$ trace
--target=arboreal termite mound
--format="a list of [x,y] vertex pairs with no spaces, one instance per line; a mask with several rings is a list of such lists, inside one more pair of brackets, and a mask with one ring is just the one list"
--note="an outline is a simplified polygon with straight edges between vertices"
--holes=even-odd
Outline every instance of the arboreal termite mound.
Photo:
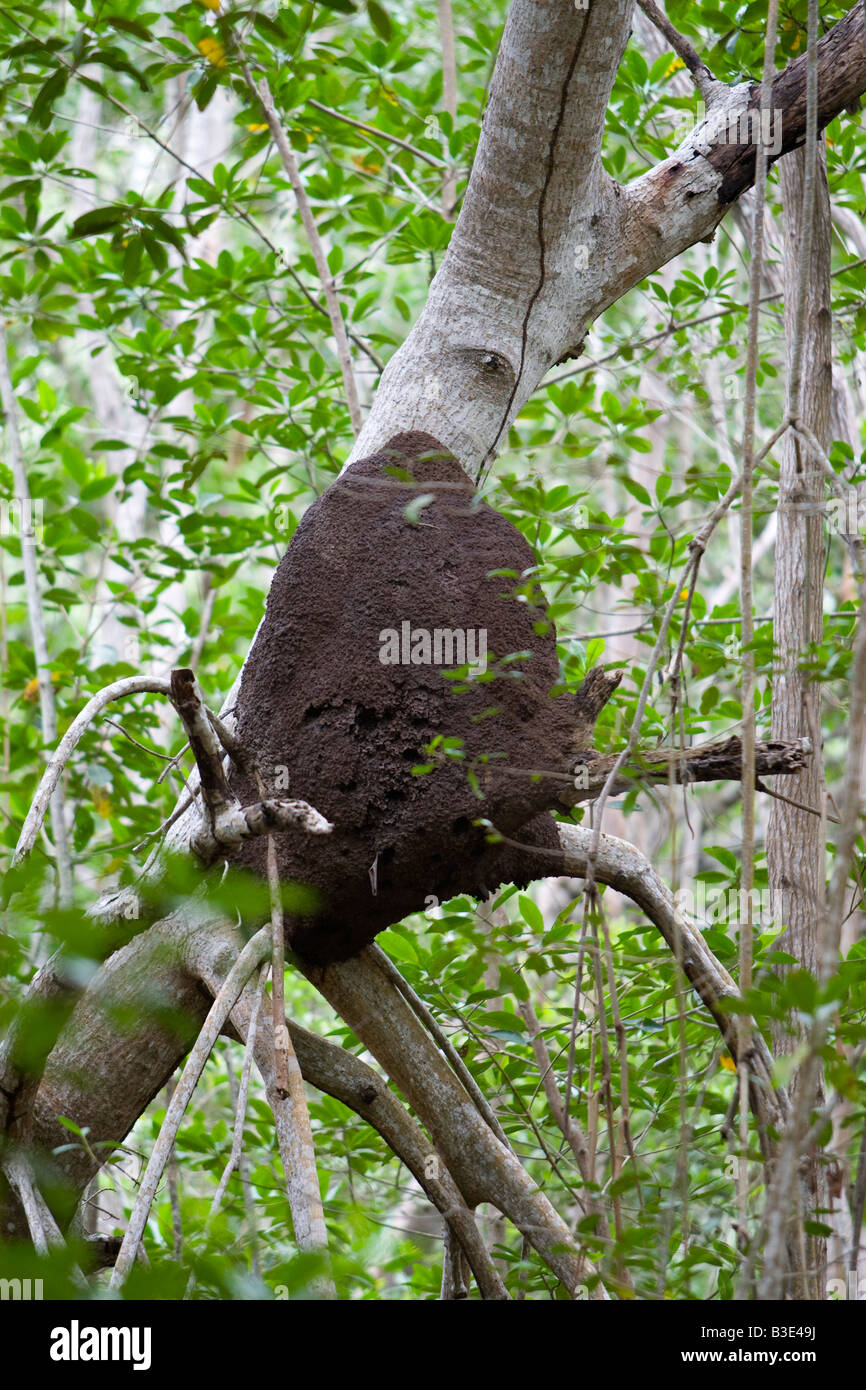
[[[527,602],[527,575],[537,564],[531,548],[511,523],[476,497],[470,480],[452,454],[426,433],[396,435],[379,453],[353,464],[304,515],[273,580],[264,621],[248,660],[238,702],[237,735],[271,791],[285,795],[287,768],[289,794],[309,801],[335,825],[328,837],[281,832],[276,838],[280,876],[313,886],[321,902],[319,913],[289,922],[290,944],[316,965],[351,956],[385,927],[424,906],[429,894],[443,900],[462,892],[484,897],[505,881],[525,882],[539,871],[521,851],[487,842],[479,818],[526,845],[556,847],[556,830],[547,808],[555,805],[575,746],[574,698],[555,689],[559,676],[555,631],[536,602]],[[434,640],[436,633],[464,634],[477,665],[464,680],[443,676],[441,657]],[[232,853],[232,862],[265,873],[266,844],[249,840]],[[456,741],[426,776],[413,773],[435,736]],[[259,798],[252,779],[234,767],[231,783],[244,805]],[[478,658],[486,646],[486,670]]]

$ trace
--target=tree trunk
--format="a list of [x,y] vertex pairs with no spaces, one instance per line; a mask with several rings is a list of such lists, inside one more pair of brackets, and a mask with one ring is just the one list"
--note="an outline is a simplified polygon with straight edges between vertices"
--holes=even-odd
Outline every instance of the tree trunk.
[[[807,736],[814,740],[814,756],[802,771],[787,779],[783,794],[800,806],[773,799],[765,841],[774,920],[786,926],[778,945],[817,977],[819,957],[818,927],[824,911],[826,822],[823,764],[820,752],[821,685],[809,681],[799,665],[809,646],[822,638],[824,554],[823,519],[825,480],[793,430],[781,441],[774,605],[773,737]],[[830,299],[830,209],[823,144],[816,165],[812,252],[804,269],[801,265],[805,152],[792,152],[780,162],[784,231],[785,320],[790,375],[802,268],[806,271],[805,310],[802,326],[803,378],[801,417],[827,449],[832,388],[832,345]],[[793,1298],[825,1298],[826,1240],[807,1235],[808,1287],[790,1291]],[[808,1186],[816,1207],[823,1207],[826,1190],[823,1165],[811,1160]],[[780,1024],[774,1031],[775,1051],[792,1054],[801,1036]]]

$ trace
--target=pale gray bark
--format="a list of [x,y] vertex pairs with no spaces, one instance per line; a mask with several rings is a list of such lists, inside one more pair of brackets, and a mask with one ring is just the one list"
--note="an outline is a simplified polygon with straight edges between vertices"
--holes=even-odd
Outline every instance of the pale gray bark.
[[[820,641],[822,633],[824,552],[823,517],[826,482],[793,430],[788,432],[779,445],[780,474],[777,539],[775,548],[773,734],[774,738],[811,737],[816,751],[806,767],[786,781],[784,795],[812,809],[812,813],[774,799],[767,828],[767,852],[770,886],[775,917],[787,927],[779,947],[795,956],[803,967],[817,974],[818,956],[817,928],[823,909],[825,873],[825,792],[823,766],[817,734],[820,729],[820,685],[809,681],[798,666],[809,644]],[[830,210],[824,157],[819,160],[812,254],[806,269],[808,278],[805,320],[803,326],[805,364],[801,416],[826,450],[828,444],[832,377],[832,346],[830,300]],[[800,269],[801,214],[805,161],[803,151],[788,154],[780,163],[785,238],[784,259],[786,329],[790,346],[794,328]],[[776,1048],[784,1052],[793,1051],[798,1039],[776,1029]]]
[[[824,478],[793,431],[788,431],[779,445],[780,478],[775,562],[772,730],[774,737],[806,735],[813,740],[815,754],[803,770],[786,780],[785,801],[772,800],[767,826],[766,849],[772,908],[776,922],[786,927],[778,945],[817,977],[820,951],[819,926],[824,912],[826,819],[824,771],[821,753],[821,686],[806,677],[798,665],[810,644],[821,640],[823,625],[824,538],[823,534]],[[799,414],[825,449],[828,443],[832,382],[832,356],[830,264],[831,226],[825,155],[822,141],[815,167],[811,254],[805,267],[801,253],[806,156],[802,150],[788,154],[780,163],[784,235],[783,268],[786,337],[790,378],[797,330],[797,304],[803,273],[807,277],[802,332],[803,369]],[[805,1233],[806,1257],[791,1297],[821,1299],[826,1296],[826,1240]],[[812,1219],[826,1204],[826,1175],[822,1164],[808,1158],[809,1182],[800,1189],[814,1204]],[[774,1027],[774,1051],[792,1053],[802,1038],[785,1027]],[[791,1239],[800,1239],[799,1221]],[[820,1087],[814,1103],[824,1099]]]
[[[758,98],[748,83],[730,89],[720,82],[706,121],[690,134],[674,155],[625,187],[602,170],[599,139],[612,81],[629,32],[632,8],[629,0],[592,1],[585,12],[562,0],[514,0],[506,23],[470,183],[450,246],[417,324],[387,366],[371,410],[349,460],[368,455],[400,430],[423,429],[448,446],[470,472],[476,475],[505,443],[508,427],[551,365],[578,350],[590,322],[634,285],[687,248],[712,235],[730,205],[752,181],[745,162],[729,169],[712,140],[710,121],[737,119]],[[821,126],[866,86],[863,11],[854,10],[820,44]],[[780,110],[784,149],[801,142],[805,99],[805,67],[798,63],[774,81],[771,102]]]

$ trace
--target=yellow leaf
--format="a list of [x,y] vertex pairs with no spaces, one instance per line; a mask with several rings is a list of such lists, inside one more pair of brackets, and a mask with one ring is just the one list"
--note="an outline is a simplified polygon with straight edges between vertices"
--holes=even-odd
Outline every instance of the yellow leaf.
[[222,44],[218,40],[211,38],[206,38],[199,41],[197,45],[198,49],[207,59],[211,64],[220,67],[225,67],[225,50]]
[[352,163],[361,171],[373,174],[378,174],[381,170],[381,165],[376,163],[368,162],[361,156],[352,156]]
[[[38,697],[39,691],[39,682],[38,677],[33,677],[25,686],[22,692],[22,699],[31,702],[35,702]],[[58,672],[51,672],[51,680],[54,685],[59,685],[60,679]]]
[[736,1073],[736,1065],[732,1058],[728,1054],[723,1054],[720,1059],[720,1063],[723,1069]]
[[664,76],[667,77],[686,66],[680,57],[675,57],[665,72]]
[[267,123],[254,123],[247,125],[248,132],[249,131],[257,133],[268,129]]
[[92,794],[93,804],[98,815],[102,818],[107,819],[111,813],[111,805],[109,797],[103,788],[93,790]]
[[391,104],[395,106],[399,104],[398,99],[393,90],[383,84],[381,88],[382,96]]
[[199,3],[208,9],[218,13],[221,7],[220,0],[199,0]]

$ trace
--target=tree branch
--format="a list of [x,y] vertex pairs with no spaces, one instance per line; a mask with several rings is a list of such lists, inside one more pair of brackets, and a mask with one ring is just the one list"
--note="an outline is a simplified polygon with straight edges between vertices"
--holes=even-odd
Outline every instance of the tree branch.
[[699,91],[705,100],[709,100],[716,89],[717,80],[690,41],[675,28],[661,8],[652,0],[637,0],[641,9],[668,42],[676,55],[681,59],[692,76]]
[[171,688],[168,682],[155,680],[148,677],[129,677],[114,682],[91,697],[64,734],[48,763],[21,831],[12,862],[14,866],[32,850],[54,792],[59,783],[63,769],[81,738],[105,706],[112,701],[135,693],[153,693],[171,698]]
[[[630,261],[626,275],[618,274],[588,316],[594,317],[633,285],[697,241],[711,235],[732,203],[755,182],[760,109],[765,96],[761,82],[722,89],[709,115],[680,147],[676,154],[627,186],[621,214],[622,245],[630,247]],[[864,11],[858,4],[817,45],[818,112],[817,125],[819,132],[840,113],[855,107],[866,88],[866,59]],[[807,55],[791,63],[772,80],[768,106],[773,118],[766,132],[770,165],[805,141],[807,112]]]
[[565,1287],[573,1293],[582,1281],[583,1267],[578,1246],[564,1222],[509,1149],[502,1145],[399,992],[383,973],[368,949],[355,958],[322,968],[306,967],[304,973],[387,1071],[430,1135],[436,1152],[455,1179],[469,1206],[489,1200],[525,1234]]
[[[5,323],[0,329],[0,402],[3,408],[6,438],[15,495],[21,510],[20,535],[22,563],[29,624],[39,690],[43,745],[50,747],[57,739],[57,713],[36,558],[36,539],[30,493],[18,426],[16,406],[8,358]],[[70,906],[73,895],[73,877],[70,859],[64,790],[59,778],[53,784],[42,812],[43,818],[50,800],[52,826],[58,883],[58,898],[61,905]]]
[[[439,24],[442,53],[442,98],[444,110],[451,116],[452,124],[456,122],[457,110],[457,72],[453,17],[451,0],[438,0]],[[453,170],[448,170],[443,178],[442,187],[442,205],[443,215],[448,221],[453,220],[456,209],[456,175]]]
[[249,978],[270,954],[270,929],[262,928],[246,945],[240,953],[213,1003],[173,1093],[159,1135],[151,1153],[135,1202],[111,1278],[110,1287],[114,1289],[121,1287],[133,1265],[156,1192],[183,1116],[217,1039]]
[[265,76],[256,82],[250,69],[240,39],[232,31],[232,39],[237,52],[240,68],[249,91],[261,104],[269,130],[294,193],[306,237],[312,253],[323,289],[340,367],[353,432],[357,438],[361,430],[361,411],[347,334],[336,286],[296,160],[276,110],[270,89]]
[[[394,1153],[400,1158],[458,1237],[484,1299],[503,1300],[509,1298],[498,1272],[491,1262],[468,1205],[441,1158],[431,1148],[429,1140],[379,1074],[354,1054],[292,1022],[287,1024],[304,1079],[323,1092],[339,1100],[377,1130]],[[274,1087],[272,1022],[267,1012],[262,1012],[255,1048],[256,1061],[269,1093]],[[255,998],[249,985],[231,1015],[231,1026],[242,1040],[246,1039]],[[214,994],[220,988],[223,971],[214,968],[210,951],[199,957],[203,981]]]
[[[742,777],[742,744],[738,736],[685,749],[663,748],[638,752],[616,777],[610,788],[611,793],[618,794],[634,787],[636,783],[668,784],[671,779],[680,784],[728,780],[739,781]],[[763,742],[755,744],[755,772],[757,777],[798,773],[806,766],[812,753],[811,741],[804,737],[792,740]],[[574,794],[570,791],[562,799],[570,804],[593,800],[601,794],[608,776],[618,761],[618,755],[607,755],[576,765]]]
[[206,862],[211,862],[227,847],[246,839],[281,830],[299,828],[311,834],[329,834],[334,826],[305,801],[293,799],[268,799],[243,807],[228,783],[214,724],[223,729],[223,735],[234,741],[215,716],[209,716],[193,672],[187,668],[173,670],[171,678],[171,696],[181,718],[199,771],[202,806],[202,823],[190,842],[190,847]]

